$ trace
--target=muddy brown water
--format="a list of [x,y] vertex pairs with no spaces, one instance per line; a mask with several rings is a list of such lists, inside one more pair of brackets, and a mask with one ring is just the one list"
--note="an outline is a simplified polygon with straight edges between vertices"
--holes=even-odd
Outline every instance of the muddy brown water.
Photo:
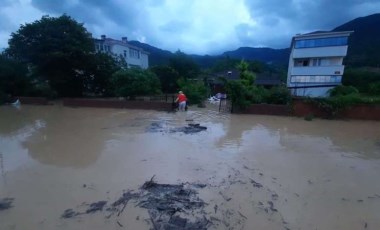
[[[204,184],[207,187],[197,189],[197,196],[207,203],[204,215],[211,223],[208,229],[380,229],[380,123],[368,121],[346,121],[314,120],[309,122],[300,118],[267,116],[219,114],[216,108],[199,109],[193,108],[183,113],[169,113],[152,111],[85,108],[71,108],[59,106],[22,106],[18,108],[2,106],[0,110],[0,198],[13,198],[11,208],[0,211],[0,229],[154,229],[147,211],[130,201],[120,216],[108,218],[101,212],[65,219],[60,217],[66,209],[77,209],[94,202],[102,201],[113,202],[124,192],[130,190],[137,191],[140,186],[155,175],[155,182],[169,184],[193,183]],[[166,132],[172,128],[185,126],[189,123],[198,123],[208,128],[204,131],[188,135],[178,132]],[[162,132],[147,132],[147,128],[154,122],[161,123]]]

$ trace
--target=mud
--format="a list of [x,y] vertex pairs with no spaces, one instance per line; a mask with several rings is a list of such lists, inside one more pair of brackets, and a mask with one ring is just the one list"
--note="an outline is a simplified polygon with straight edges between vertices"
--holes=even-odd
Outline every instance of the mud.
[[[7,202],[8,209],[0,211],[0,229],[29,229],[33,230],[56,229],[150,229],[191,228],[224,229],[380,229],[380,185],[378,177],[380,173],[380,123],[364,121],[332,121],[315,119],[309,122],[297,118],[247,115],[234,115],[218,112],[218,106],[201,109],[191,106],[187,112],[176,113],[136,110],[81,108],[70,108],[58,106],[24,106],[18,108],[0,107],[0,198],[14,198],[12,203]],[[206,129],[190,134],[184,132],[185,127],[193,128],[188,124],[199,124]]]
[[176,133],[178,132],[186,134],[194,134],[203,131],[207,130],[207,127],[203,126],[202,126],[199,124],[195,124],[191,123],[186,126],[180,127],[168,127],[165,123],[161,121],[162,122],[155,122],[151,123],[149,127],[146,128],[146,131],[149,132],[156,133],[154,132],[172,133]]
[[[207,185],[197,184],[179,184],[175,185],[167,184],[161,184],[154,182],[154,175],[151,179],[143,184],[138,192],[131,191],[125,192],[115,201],[108,207],[106,207],[107,201],[100,201],[90,204],[86,211],[75,211],[72,209],[66,209],[61,216],[61,218],[67,219],[86,214],[92,214],[96,212],[101,211],[105,208],[105,217],[108,219],[114,216],[119,216],[124,212],[125,208],[129,201],[133,201],[137,206],[148,210],[151,223],[154,229],[181,229],[185,230],[190,229],[206,229],[213,223],[206,218],[206,213],[204,208],[207,204],[197,196],[197,192],[195,189],[203,188]],[[116,223],[121,227],[124,226],[116,219]]]

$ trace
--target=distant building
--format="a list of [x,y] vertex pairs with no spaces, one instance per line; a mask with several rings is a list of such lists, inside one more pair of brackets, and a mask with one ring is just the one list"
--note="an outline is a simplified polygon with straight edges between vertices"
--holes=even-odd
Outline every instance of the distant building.
[[128,43],[127,37],[123,37],[121,41],[109,38],[102,34],[101,39],[94,39],[95,47],[95,51],[100,52],[107,53],[118,58],[122,58],[126,63],[130,67],[139,67],[143,69],[147,69],[149,67],[149,63],[148,59],[149,53],[138,47],[133,46]]
[[[224,71],[214,74],[209,74],[207,77],[208,85],[209,85],[211,89],[213,94],[221,92],[225,92],[224,85],[224,81],[220,79],[222,78],[229,81],[234,80],[240,80],[240,74],[239,70],[235,69],[231,69],[229,70]],[[281,80],[281,79],[280,75],[276,73],[262,72],[264,73],[255,73],[256,78],[254,84],[260,86],[267,88],[278,86],[285,83]]]
[[298,96],[323,97],[328,96],[328,91],[336,86],[341,84],[342,78],[344,71],[343,58],[346,56],[348,47],[348,38],[352,31],[346,31],[344,32],[319,32],[308,34],[294,36],[292,40],[287,79],[287,86],[293,95]]

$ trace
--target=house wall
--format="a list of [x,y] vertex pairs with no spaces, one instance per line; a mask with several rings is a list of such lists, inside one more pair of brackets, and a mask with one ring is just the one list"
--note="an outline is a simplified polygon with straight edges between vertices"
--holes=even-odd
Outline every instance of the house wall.
[[[351,32],[339,32],[337,33],[324,33],[295,36],[292,41],[291,51],[289,61],[287,84],[288,88],[291,90],[292,95],[297,96],[324,97],[329,95],[328,91],[337,85],[341,85],[341,81],[344,71],[343,58],[346,56],[348,47],[346,38]],[[296,43],[299,42],[298,44],[305,42],[306,43],[312,44],[312,46],[317,45],[317,40],[321,41],[322,40],[331,40],[326,43],[320,43],[321,47],[297,46]],[[340,41],[336,43],[330,41],[336,41],[341,38],[342,38],[344,42]]]
[[[123,44],[122,42],[115,41],[117,42],[110,41],[109,40],[99,41],[99,40],[95,42],[95,44],[96,50],[102,52],[111,54],[118,57],[122,56],[124,58],[130,68],[131,67],[138,66],[146,70],[149,66],[148,57],[148,53],[142,51],[138,48],[134,48],[130,47],[127,43]],[[108,48],[105,47],[110,47],[108,51]]]

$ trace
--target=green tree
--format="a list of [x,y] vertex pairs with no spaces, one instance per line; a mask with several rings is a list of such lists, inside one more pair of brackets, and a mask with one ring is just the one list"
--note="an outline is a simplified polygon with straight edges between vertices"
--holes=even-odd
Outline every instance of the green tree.
[[190,104],[200,104],[206,99],[207,95],[207,89],[204,84],[203,80],[198,80],[190,79],[180,78],[177,82],[180,88],[180,90],[184,92],[188,100],[189,105]]
[[11,34],[9,42],[9,47],[6,51],[7,54],[14,58],[25,62],[33,66],[34,74],[48,81],[49,85],[61,96],[81,96],[85,88],[85,78],[88,77],[88,66],[84,65],[87,61],[88,57],[94,53],[94,45],[90,34],[83,25],[66,15],[58,17],[43,16],[40,20],[22,25],[17,32]]
[[237,66],[238,71],[239,69],[240,74],[240,78],[242,82],[245,86],[252,86],[254,83],[256,77],[254,73],[249,70],[249,64],[246,62],[242,60]]
[[200,69],[199,67],[194,61],[191,57],[180,51],[177,51],[169,61],[169,63],[170,67],[171,67],[178,72],[179,76],[184,78],[186,79],[197,78],[199,73],[200,73]]
[[178,86],[177,82],[179,78],[179,75],[177,71],[176,71],[172,68],[168,66],[155,66],[150,68],[151,71],[156,74],[156,75],[160,80],[162,88],[163,93],[173,93],[177,92],[178,88]]
[[4,55],[0,55],[0,104],[2,100],[3,102],[7,94],[15,96],[24,96],[28,94],[28,92],[32,90],[32,83],[30,77],[26,74],[28,73],[27,66],[20,62],[10,58]]
[[155,74],[150,71],[136,68],[131,68],[133,69],[128,69],[120,70],[113,74],[111,80],[112,85],[116,96],[128,97],[133,100],[135,96],[144,95],[153,95],[161,93],[160,88],[161,88],[159,80]]
[[88,95],[101,96],[113,96],[113,88],[110,80],[113,74],[118,71],[122,68],[120,61],[114,59],[114,57],[104,53],[97,53],[88,59],[90,70],[89,76],[91,77],[86,78],[86,92]]

